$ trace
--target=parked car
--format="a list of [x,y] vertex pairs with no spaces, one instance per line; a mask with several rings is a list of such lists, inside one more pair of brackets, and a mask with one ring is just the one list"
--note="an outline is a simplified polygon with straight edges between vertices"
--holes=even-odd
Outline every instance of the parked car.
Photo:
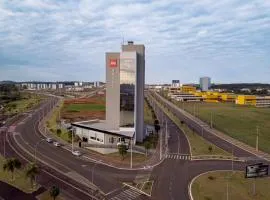
[[60,147],[61,146],[60,143],[55,141],[54,143],[53,141],[53,145],[57,147]]
[[72,154],[76,156],[78,156],[82,155],[81,152],[80,152],[76,150],[77,151],[73,151]]
[[53,142],[52,138],[48,138],[45,140],[49,143],[52,143]]

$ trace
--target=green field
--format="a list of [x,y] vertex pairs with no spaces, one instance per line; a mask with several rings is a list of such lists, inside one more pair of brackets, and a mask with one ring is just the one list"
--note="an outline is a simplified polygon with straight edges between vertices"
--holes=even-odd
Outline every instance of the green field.
[[[167,109],[160,104],[160,103],[156,101],[157,103],[162,109],[169,117],[179,128],[183,130],[188,139],[189,143],[190,143],[192,156],[209,155],[215,155],[230,156],[231,154],[216,146],[215,145],[210,143],[200,136],[194,132],[184,124],[181,124],[181,121]],[[210,152],[209,148],[211,145],[212,150]]]
[[201,176],[196,179],[192,185],[192,193],[194,200],[227,200],[227,182],[228,184],[228,192],[229,200],[269,200],[270,194],[270,178],[260,178],[256,179],[256,194],[257,195],[253,196],[253,187],[254,179],[244,179],[244,172],[235,172],[233,175],[232,172],[218,171],[220,172],[210,172]]
[[37,189],[39,188],[32,189],[31,184],[29,180],[30,179],[26,179],[25,174],[25,172],[23,168],[19,170],[15,170],[14,174],[15,180],[11,180],[11,173],[9,172],[3,171],[4,158],[1,155],[0,158],[0,181],[6,182],[7,183],[25,192],[26,193],[31,193]]
[[88,111],[105,111],[105,105],[97,104],[69,104],[65,109],[69,112],[73,112]]
[[258,108],[251,106],[243,106],[237,105],[233,103],[176,103],[179,107],[183,108],[194,115],[199,117],[204,121],[210,124],[211,116],[212,112],[213,127],[225,133],[230,136],[247,144],[254,147],[256,146],[256,131],[258,125],[259,129],[259,149],[268,153],[270,153],[270,108]]

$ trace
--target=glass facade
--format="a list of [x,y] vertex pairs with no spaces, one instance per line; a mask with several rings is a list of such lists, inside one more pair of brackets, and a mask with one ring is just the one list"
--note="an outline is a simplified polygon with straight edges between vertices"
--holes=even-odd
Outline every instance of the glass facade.
[[135,59],[127,58],[121,58],[120,63],[120,126],[123,127],[134,127],[135,105],[135,94],[136,74],[136,61]]

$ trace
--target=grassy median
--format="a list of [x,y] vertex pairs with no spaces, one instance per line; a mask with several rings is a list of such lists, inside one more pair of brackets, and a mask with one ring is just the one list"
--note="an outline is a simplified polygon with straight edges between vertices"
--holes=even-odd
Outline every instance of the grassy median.
[[217,155],[230,156],[231,154],[225,151],[211,143],[207,141],[203,138],[197,134],[195,133],[188,127],[184,124],[181,124],[181,120],[178,118],[171,112],[163,106],[157,101],[156,101],[159,106],[167,115],[179,128],[183,130],[189,141],[191,146],[191,150],[192,156],[205,155]]
[[[55,134],[62,139],[68,142],[71,142],[71,139],[67,130],[59,127],[58,124],[60,121],[60,111],[63,106],[63,102],[61,102],[58,107],[55,108],[52,114],[48,120],[47,119],[46,125],[48,129],[51,132]],[[57,133],[58,128],[61,132]]]
[[253,187],[254,179],[246,179],[244,176],[244,172],[236,172],[232,173],[232,172],[219,171],[217,172],[210,172],[206,174],[200,176],[196,179],[192,185],[192,193],[194,200],[217,200],[215,199],[225,200],[227,197],[227,183],[228,185],[228,195],[230,200],[269,200],[270,194],[270,178],[260,178],[256,179],[256,196],[253,195]]

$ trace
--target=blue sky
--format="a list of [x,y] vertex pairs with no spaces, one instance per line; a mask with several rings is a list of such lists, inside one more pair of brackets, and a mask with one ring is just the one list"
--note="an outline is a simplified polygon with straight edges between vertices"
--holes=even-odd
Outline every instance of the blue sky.
[[27,0],[0,0],[0,80],[16,80],[20,81],[37,80],[51,81],[62,80],[80,80],[84,81],[105,80],[105,61],[104,57],[106,51],[120,51],[121,40],[133,40],[137,43],[144,43],[146,47],[146,83],[158,83],[169,82],[173,79],[179,79],[183,83],[198,82],[200,76],[210,76],[215,83],[244,82],[259,82],[270,83],[270,0],[155,0],[151,1],[145,0]]

